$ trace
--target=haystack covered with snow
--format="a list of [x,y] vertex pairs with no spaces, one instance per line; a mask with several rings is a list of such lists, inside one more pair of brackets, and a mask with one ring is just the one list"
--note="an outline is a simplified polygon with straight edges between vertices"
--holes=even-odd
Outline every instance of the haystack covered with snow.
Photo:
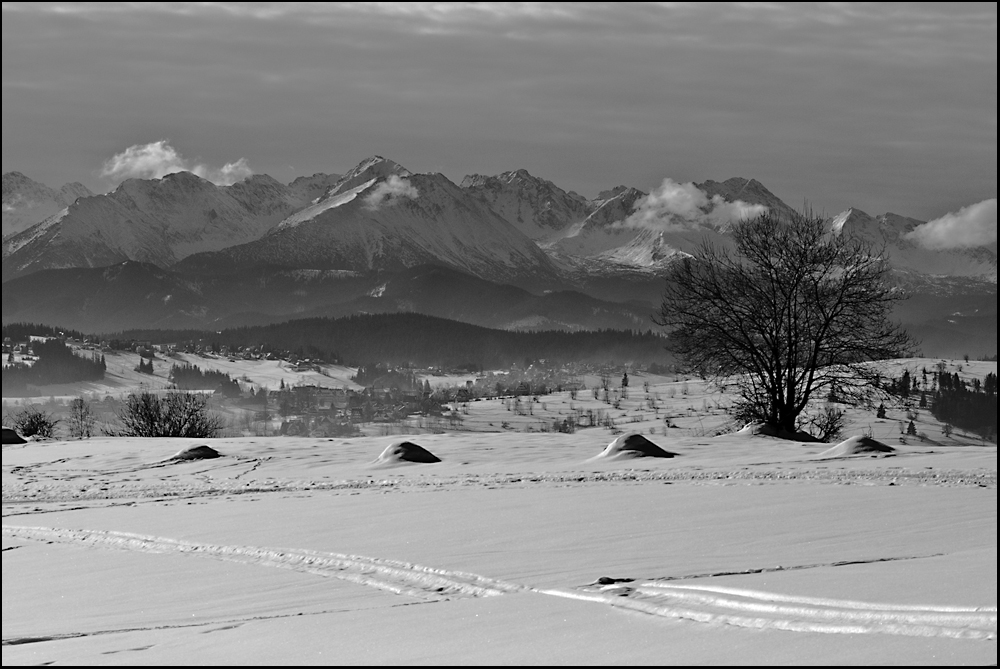
[[633,432],[619,436],[606,447],[604,451],[588,461],[629,459],[645,457],[664,458],[674,458],[677,454],[664,450],[641,434]]
[[2,444],[5,445],[22,444],[27,443],[14,429],[4,426],[2,429]]
[[400,441],[393,443],[386,447],[373,464],[379,465],[384,464],[417,463],[433,463],[440,462],[442,460],[426,449],[410,441]]
[[857,455],[888,454],[895,453],[894,448],[867,436],[854,436],[843,441],[818,455],[819,458],[842,457]]
[[766,436],[801,442],[817,442],[817,438],[803,431],[797,431],[793,433],[783,431],[765,423],[750,423],[735,433],[738,434],[752,436]]
[[186,461],[206,459],[211,459],[221,457],[220,453],[211,447],[206,445],[198,445],[180,451],[167,460],[172,461]]

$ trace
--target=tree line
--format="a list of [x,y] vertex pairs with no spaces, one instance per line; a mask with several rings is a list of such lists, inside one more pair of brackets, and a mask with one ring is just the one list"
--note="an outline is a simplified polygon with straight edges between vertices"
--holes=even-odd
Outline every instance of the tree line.
[[44,342],[37,341],[32,344],[32,351],[39,358],[31,365],[20,363],[11,363],[4,366],[2,378],[2,392],[4,396],[25,396],[30,394],[28,387],[82,381],[96,381],[104,378],[106,367],[104,356],[94,352],[88,357],[79,356],[63,342],[57,339]]
[[991,440],[997,440],[997,375],[991,372],[983,379],[976,378],[969,381],[962,380],[958,373],[948,373],[942,368],[932,371],[928,381],[928,370],[924,369],[919,378],[906,369],[899,378],[886,380],[881,386],[887,391],[902,398],[917,398],[919,407],[928,409],[935,418],[945,424],[945,432],[949,435],[953,426]]
[[937,389],[930,400],[930,411],[939,421],[979,435],[987,439],[995,441],[997,436],[997,375],[992,373],[988,374],[983,381],[975,379],[970,383],[963,382],[957,374],[949,375],[945,373],[938,375]]
[[448,367],[471,364],[481,369],[497,369],[545,360],[548,365],[575,362],[663,364],[671,361],[662,337],[650,330],[644,332],[613,330],[567,332],[557,331],[526,332],[499,330],[418,314],[369,314],[337,318],[310,318],[275,324],[227,329],[219,332],[158,330],[139,330],[115,333],[114,339],[165,342],[201,341],[234,349],[265,345],[270,348],[293,352],[302,350],[309,357],[341,362],[351,366],[364,365],[374,360],[391,366]]
[[173,364],[170,369],[168,378],[175,387],[182,390],[209,390],[218,391],[228,397],[240,397],[241,391],[238,382],[230,377],[227,373],[216,370],[203,370],[196,365],[186,364],[181,365]]
[[52,337],[67,337],[83,341],[87,335],[79,331],[41,324],[18,322],[3,325],[2,330],[2,339],[10,338],[14,342],[28,341],[30,335]]

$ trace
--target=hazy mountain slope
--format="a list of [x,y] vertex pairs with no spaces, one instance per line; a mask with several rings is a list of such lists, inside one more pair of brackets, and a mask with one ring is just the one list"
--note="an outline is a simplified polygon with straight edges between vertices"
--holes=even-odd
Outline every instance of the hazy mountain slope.
[[291,212],[308,204],[308,189],[294,190],[265,175],[254,176],[231,186],[217,186],[188,172],[178,172],[157,180],[128,179],[108,194],[78,199],[63,211],[5,240],[3,246],[3,280],[44,269],[71,267],[100,267],[128,260],[145,261],[165,268],[192,253],[224,248],[238,242],[255,239]]
[[602,301],[578,292],[557,292],[538,295],[513,286],[493,283],[450,268],[424,265],[399,271],[362,273],[333,270],[291,270],[264,268],[219,275],[185,275],[144,263],[128,262],[108,268],[45,270],[3,283],[3,321],[55,323],[87,331],[140,327],[207,328],[271,323],[295,318],[319,316],[339,317],[360,313],[422,313],[493,328],[533,330],[550,329],[648,329],[650,309],[646,306]]
[[636,238],[638,230],[620,224],[633,213],[636,204],[647,195],[636,189],[620,186],[614,189],[602,192],[597,200],[591,201],[590,212],[586,218],[564,230],[560,237],[552,239],[544,248],[553,253],[585,257],[596,256],[628,244]]
[[139,323],[145,326],[167,328],[199,326],[203,324],[202,316],[208,312],[207,303],[197,284],[147,263],[131,261],[108,267],[91,269],[81,268],[42,271],[3,283],[3,319],[5,323],[14,322],[67,323],[69,327],[93,332],[123,329]]
[[996,244],[981,247],[938,250],[925,249],[904,236],[925,222],[891,213],[873,217],[856,208],[851,208],[829,219],[830,229],[836,233],[857,234],[879,245],[884,242],[892,266],[897,269],[932,276],[971,277],[997,283],[997,253]]
[[4,238],[22,231],[35,224],[59,212],[78,198],[93,196],[92,192],[80,183],[67,183],[58,190],[32,180],[21,173],[16,171],[2,174],[2,234]]
[[561,236],[566,229],[584,220],[593,210],[593,205],[580,195],[565,191],[549,181],[533,176],[522,169],[491,176],[475,174],[466,176],[461,183],[461,187],[482,200],[493,210],[523,233],[541,245]]
[[341,179],[341,175],[335,174],[317,173],[310,176],[298,177],[288,184],[289,189],[294,195],[298,201],[305,202],[311,202],[318,198],[322,197],[325,193]]
[[315,315],[346,315],[350,313],[374,313],[415,312],[494,328],[527,330],[646,329],[651,326],[649,309],[629,304],[618,304],[597,299],[576,291],[560,291],[538,295],[514,286],[492,283],[449,268],[425,265],[407,269],[388,278],[365,296],[324,310],[316,310]]

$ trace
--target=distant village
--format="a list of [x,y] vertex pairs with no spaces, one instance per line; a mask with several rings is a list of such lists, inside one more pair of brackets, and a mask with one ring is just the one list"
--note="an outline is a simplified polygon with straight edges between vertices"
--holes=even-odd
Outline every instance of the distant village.
[[[162,371],[169,365],[169,384],[161,391],[182,390],[212,393],[213,403],[241,409],[246,431],[315,436],[343,436],[357,433],[359,424],[376,424],[452,428],[460,426],[467,403],[483,399],[510,398],[514,412],[530,412],[532,400],[552,392],[570,391],[575,394],[586,389],[582,376],[598,375],[605,395],[611,387],[620,388],[623,372],[627,380],[627,371],[619,367],[571,364],[549,369],[543,361],[505,370],[417,368],[395,368],[376,363],[360,366],[352,381],[362,388],[336,387],[334,378],[330,384],[281,381],[276,389],[245,378],[234,378],[213,368],[213,360],[280,361],[288,371],[326,373],[327,360],[299,356],[296,352],[276,350],[265,345],[232,349],[215,343],[187,342],[161,344],[140,340],[96,339],[58,335],[28,335],[16,341],[6,336],[3,342],[5,367],[35,365],[37,344],[59,340],[80,356],[103,362],[104,355],[121,352],[139,354],[136,372],[152,373],[154,364]],[[112,414],[119,400],[109,395],[100,400],[101,409]],[[451,379],[458,375],[465,376],[464,383],[430,384],[435,376]],[[205,366],[190,363],[191,356],[205,359]],[[557,429],[572,429],[568,424]]]

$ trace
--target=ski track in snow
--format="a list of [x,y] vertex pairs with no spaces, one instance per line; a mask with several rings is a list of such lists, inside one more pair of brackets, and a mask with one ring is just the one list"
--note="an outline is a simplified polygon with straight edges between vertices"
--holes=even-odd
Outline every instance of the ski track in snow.
[[578,592],[562,590],[540,590],[543,594],[607,604],[615,607],[672,619],[692,621],[705,624],[826,634],[877,634],[964,639],[996,640],[997,607],[947,607],[916,605],[898,605],[792,596],[731,588],[666,584],[652,582],[633,587],[614,584],[602,587],[596,592]]
[[[780,594],[728,587],[667,583],[664,579],[633,584],[630,579],[619,579],[609,584],[572,590],[533,588],[467,572],[438,569],[397,560],[296,549],[282,549],[246,546],[225,546],[113,531],[3,525],[3,535],[8,538],[144,553],[191,555],[331,577],[413,598],[427,603],[455,598],[498,596],[518,592],[529,592],[596,603],[671,619],[714,625],[828,634],[877,634],[964,639],[996,640],[997,606],[968,607],[878,603]],[[81,635],[73,634],[3,639],[3,645],[14,645]]]
[[131,533],[96,530],[75,530],[45,527],[28,527],[3,525],[3,536],[57,543],[81,544],[92,547],[148,553],[170,553],[198,555],[233,562],[286,569],[340,579],[398,594],[424,599],[439,599],[447,597],[482,597],[499,595],[524,589],[523,587],[469,573],[436,569],[395,560],[305,550],[213,545]]

